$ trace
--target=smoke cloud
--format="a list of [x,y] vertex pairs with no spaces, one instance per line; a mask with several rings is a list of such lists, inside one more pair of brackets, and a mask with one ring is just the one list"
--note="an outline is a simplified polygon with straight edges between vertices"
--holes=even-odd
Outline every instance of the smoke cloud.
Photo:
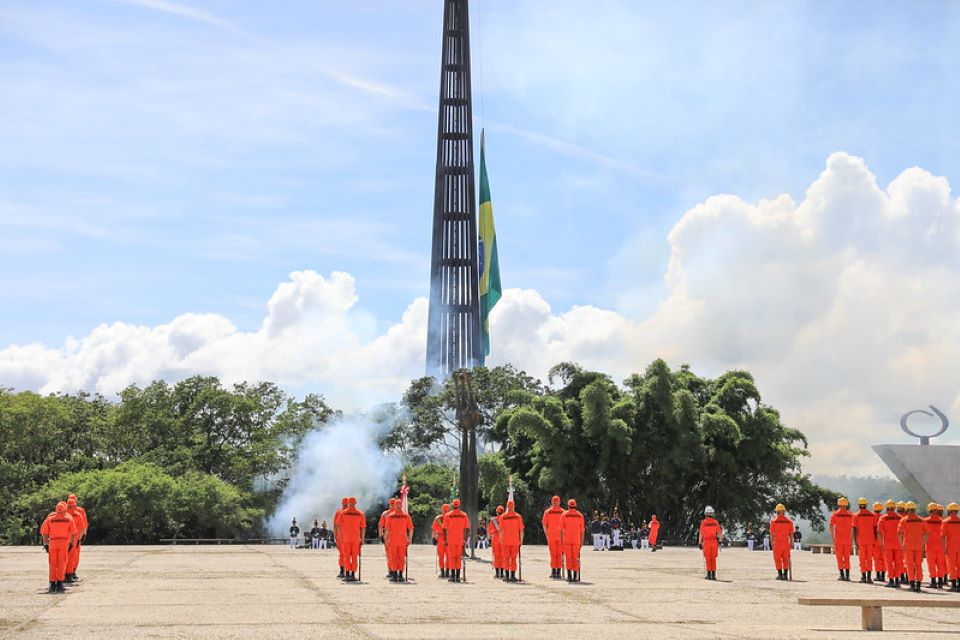
[[289,484],[276,511],[268,520],[268,530],[283,538],[287,533],[291,518],[296,517],[301,529],[308,528],[313,519],[326,520],[331,529],[334,512],[340,507],[343,497],[353,496],[357,498],[359,509],[366,510],[383,502],[395,491],[403,464],[398,456],[380,451],[377,442],[390,425],[374,423],[360,416],[343,418],[321,430],[310,433],[304,440]]

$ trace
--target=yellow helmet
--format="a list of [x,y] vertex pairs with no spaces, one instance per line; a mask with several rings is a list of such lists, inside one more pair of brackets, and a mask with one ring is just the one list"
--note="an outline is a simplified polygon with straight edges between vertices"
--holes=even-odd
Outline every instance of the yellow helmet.
[[849,506],[849,502],[846,497],[840,497],[837,502],[838,506],[843,507],[845,507]]
[[883,504],[879,502],[874,502],[872,506],[872,510],[875,512],[881,512],[883,508]]
[[959,504],[955,502],[951,502],[951,503],[947,505],[947,511],[960,511],[960,504]]
[[893,500],[892,499],[888,499],[885,504],[885,508],[890,509],[895,508],[897,507],[897,503]]
[[905,504],[905,508],[908,510],[916,510],[916,503],[912,501],[910,501]]
[[896,507],[898,510],[905,509],[906,507],[906,503],[902,501],[900,501],[896,503]]
[[865,507],[868,503],[867,499],[864,497],[862,497],[857,500],[857,504]]
[[930,512],[938,509],[938,505],[934,502],[930,502],[927,506],[927,511]]
[[785,512],[785,507],[782,503],[778,503],[775,508],[775,512],[779,512],[780,513]]

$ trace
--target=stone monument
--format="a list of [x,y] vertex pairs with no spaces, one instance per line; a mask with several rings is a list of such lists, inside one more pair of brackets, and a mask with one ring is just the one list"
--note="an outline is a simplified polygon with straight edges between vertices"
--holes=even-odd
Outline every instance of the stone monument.
[[[919,445],[876,445],[872,448],[913,496],[924,503],[933,502],[944,504],[960,499],[960,445],[930,445],[930,439],[942,435],[949,426],[949,420],[943,412],[931,405],[931,411],[921,410],[910,411],[902,416],[900,422],[901,429],[908,434],[921,440]],[[922,435],[914,432],[908,425],[909,417],[915,413],[939,418],[941,425],[939,430],[929,435]]]

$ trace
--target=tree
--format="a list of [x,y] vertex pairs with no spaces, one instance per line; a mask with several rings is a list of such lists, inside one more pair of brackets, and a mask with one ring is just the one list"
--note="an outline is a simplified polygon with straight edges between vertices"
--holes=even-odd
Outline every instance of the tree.
[[820,506],[834,497],[801,472],[801,460],[808,455],[804,434],[784,426],[777,411],[764,404],[749,372],[732,370],[713,380],[698,377],[685,367],[673,373],[663,360],[655,360],[643,373],[629,376],[621,389],[603,373],[587,371],[573,363],[562,363],[551,370],[551,389],[543,396],[530,395],[502,411],[494,432],[504,438],[502,460],[486,464],[481,475],[493,478],[500,463],[529,484],[533,504],[522,508],[526,515],[535,516],[553,493],[576,497],[582,506],[607,512],[618,506],[625,520],[638,522],[655,512],[663,524],[664,535],[691,540],[705,504],[715,506],[730,528],[763,518],[777,502],[785,502],[792,512],[822,527]]

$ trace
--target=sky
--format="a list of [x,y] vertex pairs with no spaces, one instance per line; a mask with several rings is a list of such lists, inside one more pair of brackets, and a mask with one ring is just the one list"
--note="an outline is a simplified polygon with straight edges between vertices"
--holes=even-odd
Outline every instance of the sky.
[[[538,376],[560,360],[572,359],[622,378],[660,356],[709,376],[740,367],[754,372],[764,399],[810,439],[809,470],[824,473],[885,473],[869,444],[912,441],[896,427],[901,413],[934,404],[960,422],[960,204],[950,186],[960,182],[960,5],[948,2],[712,2],[595,1],[475,0],[471,5],[476,126],[484,128],[505,295],[492,316],[492,365],[510,361]],[[232,380],[273,379],[295,393],[319,392],[348,409],[398,398],[407,381],[423,372],[442,1],[76,0],[29,3],[0,0],[0,385],[43,392],[89,390],[111,395],[128,384],[206,373]],[[960,426],[939,440],[960,444]]]

